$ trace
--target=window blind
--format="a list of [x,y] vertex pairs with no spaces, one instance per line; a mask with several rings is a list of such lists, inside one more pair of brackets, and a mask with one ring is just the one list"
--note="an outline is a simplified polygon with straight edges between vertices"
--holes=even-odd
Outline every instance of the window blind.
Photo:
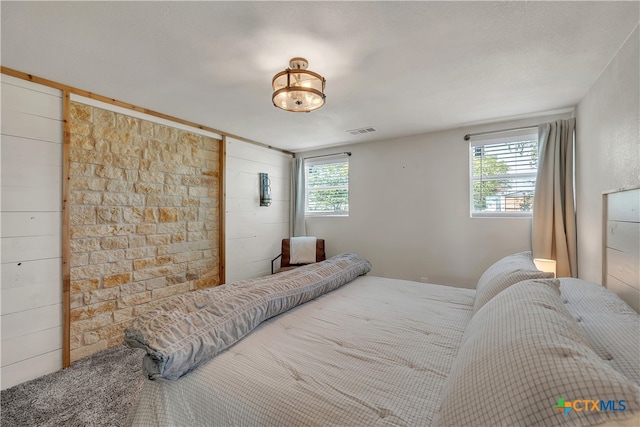
[[470,142],[471,210],[471,216],[530,216],[532,209],[535,193],[535,186],[538,162],[538,146],[537,127],[528,129],[483,136]]
[[305,215],[348,215],[349,207],[349,157],[345,155],[341,155],[314,159],[305,160]]

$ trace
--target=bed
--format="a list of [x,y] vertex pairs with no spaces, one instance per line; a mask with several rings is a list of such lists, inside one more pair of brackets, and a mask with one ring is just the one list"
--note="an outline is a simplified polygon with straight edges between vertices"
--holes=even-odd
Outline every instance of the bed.
[[134,321],[126,336],[127,344],[148,350],[143,365],[148,378],[130,417],[129,424],[143,426],[329,426],[400,425],[409,426],[508,425],[638,425],[640,406],[640,316],[616,295],[596,284],[574,279],[558,279],[535,269],[530,252],[506,256],[485,270],[475,290],[368,276],[369,262],[356,254],[342,254],[322,262],[272,276],[233,283],[181,296]]

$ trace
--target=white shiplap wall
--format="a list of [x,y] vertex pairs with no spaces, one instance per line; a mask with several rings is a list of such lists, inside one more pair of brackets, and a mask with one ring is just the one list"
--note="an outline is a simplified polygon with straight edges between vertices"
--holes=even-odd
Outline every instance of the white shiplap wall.
[[1,280],[0,306],[1,336],[0,364],[1,388],[4,389],[62,368],[62,326],[61,233],[63,106],[61,91],[2,74],[1,103],[0,188],[1,192],[0,216],[1,228],[0,276]]
[[[280,152],[244,142],[227,140],[226,174],[226,283],[270,274],[271,260],[280,253],[281,239],[289,237],[290,181],[291,156]],[[267,172],[271,181],[272,195],[272,204],[268,207],[259,207],[259,172]]]

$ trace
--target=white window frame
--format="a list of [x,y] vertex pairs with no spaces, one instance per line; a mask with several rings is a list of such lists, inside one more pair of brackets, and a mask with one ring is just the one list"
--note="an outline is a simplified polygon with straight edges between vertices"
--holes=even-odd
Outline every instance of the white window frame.
[[[350,165],[349,156],[345,154],[339,154],[341,155],[329,156],[324,156],[317,158],[305,159],[304,163],[305,183],[305,201],[304,206],[305,212],[305,216],[310,217],[318,216],[321,217],[349,217],[349,193],[350,169],[348,172],[347,183],[346,187],[347,193],[347,211],[309,211],[308,206],[309,199],[308,170],[310,166],[318,165],[342,163],[346,163],[349,170]],[[344,188],[343,186],[334,188]]]
[[[474,210],[474,182],[479,181],[473,177],[473,162],[476,148],[494,144],[504,144],[521,140],[530,139],[534,139],[538,140],[538,154],[539,152],[538,127],[534,126],[515,130],[484,134],[480,136],[472,137],[469,143],[469,195],[470,217],[473,218],[532,218],[532,211],[525,211],[521,212],[513,211],[507,211],[479,212]],[[530,179],[534,181],[534,189],[537,172],[537,166],[535,171],[505,174],[490,176],[494,179]],[[535,189],[534,191],[534,204],[535,202]]]

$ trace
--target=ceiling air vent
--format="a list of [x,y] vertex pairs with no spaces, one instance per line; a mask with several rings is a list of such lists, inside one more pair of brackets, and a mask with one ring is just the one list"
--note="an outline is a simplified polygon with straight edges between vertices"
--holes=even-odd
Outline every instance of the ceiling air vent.
[[364,127],[366,128],[361,128],[357,129],[349,130],[347,132],[353,135],[358,135],[370,133],[374,132],[377,130],[373,127]]

